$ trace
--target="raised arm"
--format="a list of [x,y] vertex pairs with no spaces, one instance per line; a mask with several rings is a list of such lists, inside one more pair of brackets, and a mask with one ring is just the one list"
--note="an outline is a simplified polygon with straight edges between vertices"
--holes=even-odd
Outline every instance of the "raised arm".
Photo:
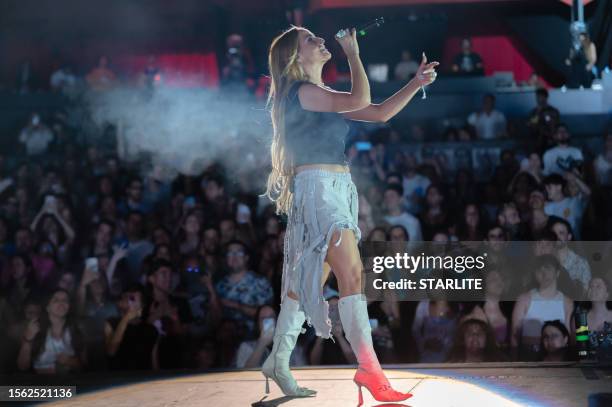
[[427,58],[423,52],[422,62],[416,74],[406,85],[393,95],[380,104],[370,104],[364,108],[359,110],[342,114],[344,117],[351,120],[371,122],[387,122],[404,108],[418,91],[423,86],[429,85],[435,80],[436,76],[435,67],[440,64],[436,61],[427,64]]
[[298,89],[299,101],[303,108],[307,110],[322,112],[347,112],[361,109],[369,105],[371,101],[370,92],[370,88],[367,76],[359,55],[359,49],[356,37],[356,32],[353,27],[350,34],[340,39],[336,38],[347,56],[351,74],[351,80],[352,86],[350,92],[342,92],[313,84],[304,84]]

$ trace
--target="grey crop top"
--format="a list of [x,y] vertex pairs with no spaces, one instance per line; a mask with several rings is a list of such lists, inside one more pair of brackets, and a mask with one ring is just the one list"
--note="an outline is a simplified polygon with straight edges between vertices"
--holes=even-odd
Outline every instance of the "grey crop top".
[[345,141],[349,127],[341,114],[334,112],[318,112],[302,109],[297,92],[301,84],[309,82],[303,81],[297,81],[292,84],[288,93],[285,114],[285,134],[288,150],[294,154],[294,166],[309,164],[336,164],[347,165],[348,161],[345,152]]

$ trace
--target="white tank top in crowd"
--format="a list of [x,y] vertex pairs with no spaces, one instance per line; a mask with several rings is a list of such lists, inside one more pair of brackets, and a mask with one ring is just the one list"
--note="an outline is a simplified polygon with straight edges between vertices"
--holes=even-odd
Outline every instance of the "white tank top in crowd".
[[63,338],[59,339],[55,338],[51,335],[51,329],[48,329],[44,345],[41,353],[34,363],[34,368],[39,369],[50,368],[55,366],[57,354],[64,353],[70,356],[74,356],[75,354],[72,344],[71,332],[67,329],[64,330]]
[[545,298],[541,296],[537,289],[530,290],[531,300],[522,325],[522,337],[540,337],[542,327],[545,321],[558,320],[565,324],[565,316],[564,297],[562,292],[558,291],[556,295],[552,298]]

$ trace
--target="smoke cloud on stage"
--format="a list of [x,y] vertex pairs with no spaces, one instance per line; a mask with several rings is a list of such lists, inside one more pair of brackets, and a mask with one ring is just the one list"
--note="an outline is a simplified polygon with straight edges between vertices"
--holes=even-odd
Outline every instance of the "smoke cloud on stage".
[[143,174],[155,169],[157,177],[171,179],[179,173],[193,176],[198,175],[213,162],[217,162],[226,168],[236,172],[245,167],[264,167],[268,161],[267,153],[271,139],[271,126],[268,113],[262,103],[241,92],[232,92],[203,89],[183,89],[163,87],[147,90],[124,87],[105,92],[91,92],[85,95],[90,117],[95,127],[103,128],[111,124],[117,127],[118,155],[123,159],[141,166]]

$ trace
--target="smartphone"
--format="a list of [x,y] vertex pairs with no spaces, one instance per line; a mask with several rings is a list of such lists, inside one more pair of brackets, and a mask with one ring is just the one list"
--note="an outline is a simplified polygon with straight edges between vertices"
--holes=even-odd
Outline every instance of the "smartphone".
[[185,271],[188,273],[200,273],[200,267],[198,266],[193,267],[189,266],[185,268]]
[[52,207],[54,204],[55,206],[56,198],[52,195],[47,195],[45,198],[44,205],[48,207]]
[[357,150],[360,151],[370,151],[372,148],[372,143],[368,141],[357,141],[355,144]]
[[378,328],[379,324],[378,319],[369,319],[369,321],[371,328],[371,329],[375,330],[374,329]]
[[246,205],[241,203],[239,203],[237,207],[237,212],[236,219],[237,223],[242,224],[248,223],[249,220],[251,216],[251,212],[250,208]]
[[95,273],[98,273],[99,271],[98,258],[96,257],[90,257],[86,259],[85,264],[86,268],[90,270]]
[[263,331],[274,330],[275,328],[275,319],[273,318],[265,318],[263,321]]

